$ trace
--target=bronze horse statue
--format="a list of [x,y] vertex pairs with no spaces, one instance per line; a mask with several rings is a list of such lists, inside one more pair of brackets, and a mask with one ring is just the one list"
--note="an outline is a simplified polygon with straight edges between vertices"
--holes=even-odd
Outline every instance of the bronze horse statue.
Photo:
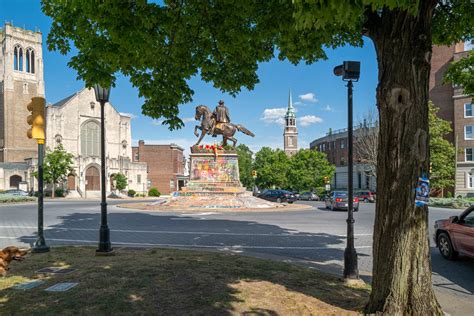
[[[204,105],[198,105],[196,108],[195,118],[197,121],[201,120],[201,126],[195,126],[194,134],[199,138],[195,145],[195,146],[199,145],[202,140],[206,134],[210,134],[213,126],[218,123],[215,119],[214,115],[208,107]],[[214,128],[214,135],[223,135],[223,145],[227,145],[227,141],[229,140],[233,142],[233,147],[236,147],[237,140],[234,136],[235,132],[239,131],[254,138],[255,135],[250,131],[243,126],[239,124],[225,123],[221,123],[221,128]],[[201,134],[200,136],[197,129],[201,130]]]

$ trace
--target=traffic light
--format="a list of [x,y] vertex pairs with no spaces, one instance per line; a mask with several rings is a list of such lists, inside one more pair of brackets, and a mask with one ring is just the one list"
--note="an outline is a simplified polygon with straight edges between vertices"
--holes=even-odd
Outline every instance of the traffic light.
[[257,171],[256,170],[252,170],[252,177],[256,178],[257,176]]
[[45,140],[45,99],[41,97],[32,97],[30,103],[28,103],[27,108],[31,113],[27,118],[27,123],[31,126],[27,133],[27,137],[31,139]]
[[324,183],[327,184],[329,183],[329,177],[328,176],[324,176]]

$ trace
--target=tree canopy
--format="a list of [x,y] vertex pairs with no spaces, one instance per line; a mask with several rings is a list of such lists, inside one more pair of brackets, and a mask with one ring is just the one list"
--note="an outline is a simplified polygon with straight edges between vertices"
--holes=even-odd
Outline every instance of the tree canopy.
[[[194,92],[187,82],[194,76],[200,76],[202,80],[213,83],[215,87],[234,95],[244,87],[251,90],[258,82],[258,63],[268,61],[276,56],[281,60],[287,59],[296,64],[302,60],[308,64],[326,58],[325,47],[335,48],[347,44],[362,46],[363,35],[376,36],[377,23],[393,10],[407,10],[416,15],[422,1],[372,0],[355,1],[345,0],[335,0],[327,3],[307,0],[281,1],[277,0],[259,1],[205,1],[195,0],[181,1],[169,0],[163,5],[141,1],[78,1],[42,0],[42,8],[45,14],[53,19],[51,30],[48,36],[48,48],[66,54],[70,53],[73,46],[77,48],[68,65],[78,71],[78,78],[84,80],[89,87],[96,82],[106,86],[114,84],[118,73],[124,74],[139,91],[139,95],[144,98],[142,113],[153,118],[164,117],[163,124],[167,124],[171,129],[180,127],[184,125],[179,116],[179,104],[191,102]],[[433,38],[436,43],[448,44],[474,37],[474,5],[470,0],[442,1],[436,6],[433,18]]]
[[315,188],[324,186],[324,177],[332,178],[335,171],[335,166],[330,164],[327,159],[326,154],[318,151],[307,149],[300,149],[295,155],[291,156],[287,175],[288,179],[288,183],[290,188],[299,192],[308,190],[310,191],[315,189]]
[[253,164],[253,152],[244,144],[239,144],[237,147],[238,158],[239,168],[240,182],[241,180],[242,185],[248,189],[252,189],[254,185],[254,180],[252,176]]
[[43,177],[45,182],[53,185],[52,195],[53,199],[55,195],[55,186],[61,181],[65,180],[68,174],[74,171],[73,164],[74,155],[68,152],[63,148],[62,143],[53,150],[47,149],[44,159],[43,170]]

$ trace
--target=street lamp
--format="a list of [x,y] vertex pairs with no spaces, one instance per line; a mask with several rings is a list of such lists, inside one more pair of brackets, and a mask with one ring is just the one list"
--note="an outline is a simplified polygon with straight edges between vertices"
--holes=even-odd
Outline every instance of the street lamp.
[[344,61],[342,65],[336,66],[333,73],[337,76],[342,76],[343,81],[348,81],[347,88],[348,86],[348,208],[347,231],[347,245],[344,254],[344,278],[349,279],[358,279],[359,275],[358,270],[358,264],[357,253],[354,246],[354,228],[353,205],[353,90],[353,81],[358,81],[360,74],[360,62],[354,61]]
[[109,101],[110,87],[104,88],[96,84],[94,87],[96,101],[100,103],[101,107],[101,219],[99,247],[96,251],[97,254],[112,254],[112,249],[110,239],[110,231],[107,222],[107,214],[106,191],[106,177],[105,142],[105,124],[104,111],[105,103]]

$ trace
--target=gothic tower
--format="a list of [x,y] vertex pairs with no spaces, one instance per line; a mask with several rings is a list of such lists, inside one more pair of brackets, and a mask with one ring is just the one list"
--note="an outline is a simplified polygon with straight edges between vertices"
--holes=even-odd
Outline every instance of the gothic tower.
[[5,23],[4,28],[0,28],[0,153],[0,162],[24,162],[25,158],[37,157],[37,141],[27,138],[26,133],[29,127],[26,120],[30,112],[25,108],[33,96],[44,96],[44,87],[42,53],[42,34],[13,26],[9,23]]
[[296,117],[292,101],[291,89],[289,92],[288,107],[285,117],[284,139],[284,150],[287,155],[290,156],[294,155],[298,151],[297,141],[298,133],[296,125]]

